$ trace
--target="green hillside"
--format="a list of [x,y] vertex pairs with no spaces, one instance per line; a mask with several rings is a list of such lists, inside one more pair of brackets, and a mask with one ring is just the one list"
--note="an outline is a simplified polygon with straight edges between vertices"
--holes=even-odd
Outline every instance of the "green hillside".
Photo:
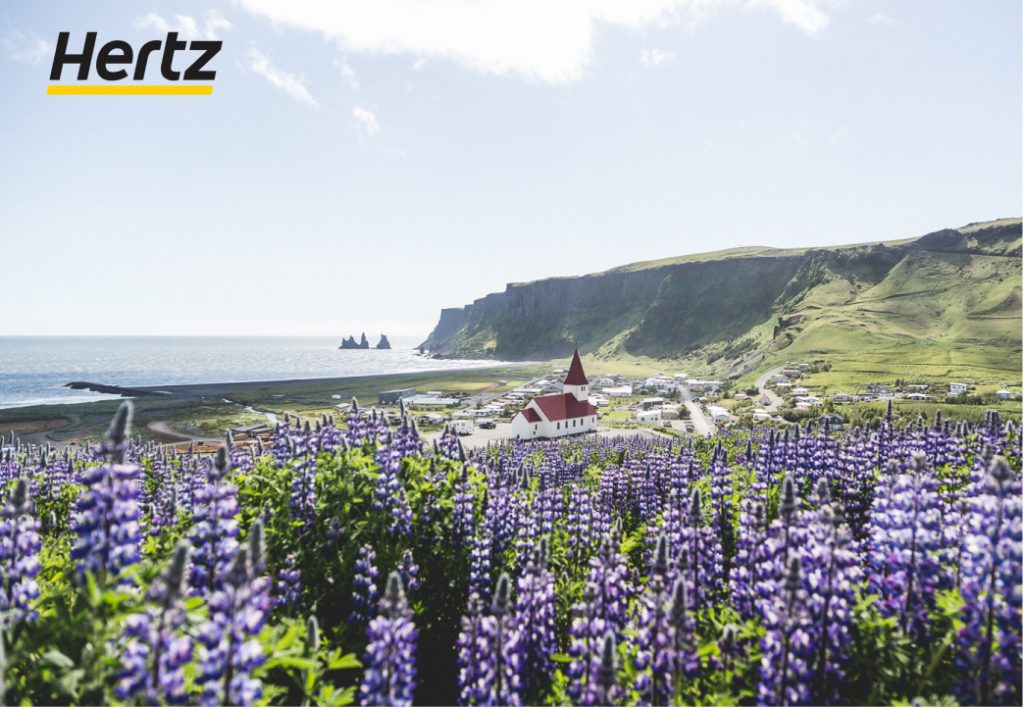
[[914,239],[828,248],[778,249],[751,247],[633,264],[586,276],[512,284],[465,307],[446,310],[424,345],[435,353],[452,357],[487,356],[511,360],[563,358],[577,342],[582,351],[600,359],[625,361],[636,358],[745,379],[750,372],[795,358],[829,358],[850,381],[862,377],[867,381],[902,369],[908,376],[959,376],[981,382],[1019,383],[1021,366],[1021,219],[1006,219],[936,232]]

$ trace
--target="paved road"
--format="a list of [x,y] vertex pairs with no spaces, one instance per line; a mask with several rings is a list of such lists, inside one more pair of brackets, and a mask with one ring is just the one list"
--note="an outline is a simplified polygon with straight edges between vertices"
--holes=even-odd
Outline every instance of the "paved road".
[[715,434],[716,428],[713,422],[706,416],[699,403],[694,401],[688,386],[681,386],[680,390],[682,401],[684,405],[690,413],[690,419],[693,424],[696,433],[703,436],[707,436]]
[[762,395],[767,397],[770,401],[769,405],[764,407],[766,411],[777,411],[783,404],[783,399],[772,391],[766,388],[766,384],[771,377],[781,373],[785,367],[780,366],[766,372],[757,379],[755,385],[759,390]]

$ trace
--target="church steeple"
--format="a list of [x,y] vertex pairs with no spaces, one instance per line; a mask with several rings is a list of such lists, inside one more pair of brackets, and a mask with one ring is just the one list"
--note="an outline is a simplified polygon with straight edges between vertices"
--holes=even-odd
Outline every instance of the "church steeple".
[[563,385],[563,393],[571,393],[580,401],[586,401],[589,396],[589,383],[584,372],[578,349],[574,352],[567,376]]

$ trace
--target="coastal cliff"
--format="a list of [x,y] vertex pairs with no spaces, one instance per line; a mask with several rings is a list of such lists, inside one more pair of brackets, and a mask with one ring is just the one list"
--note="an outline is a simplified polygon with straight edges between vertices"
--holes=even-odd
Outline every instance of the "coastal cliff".
[[1021,219],[1008,219],[935,232],[915,239],[827,248],[796,249],[746,248],[633,264],[590,275],[509,284],[503,292],[490,294],[464,307],[443,309],[436,327],[422,345],[438,356],[457,358],[486,357],[514,360],[558,358],[571,354],[576,344],[585,353],[670,357],[702,350],[738,354],[756,348],[778,351],[802,337],[964,337],[1020,348],[1020,336],[1005,324],[1020,320]]

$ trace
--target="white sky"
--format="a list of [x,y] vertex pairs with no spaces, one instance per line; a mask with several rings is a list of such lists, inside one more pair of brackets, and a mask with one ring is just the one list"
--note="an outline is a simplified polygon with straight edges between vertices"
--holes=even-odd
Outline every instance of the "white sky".
[[[39,2],[9,0],[0,6],[0,232],[4,255],[0,286],[0,334],[345,334],[362,330],[424,336],[443,307],[460,306],[514,281],[587,273],[634,261],[744,245],[823,245],[911,236],[967,222],[1021,214],[1021,5],[1016,0],[909,0],[897,3],[878,0],[378,0],[354,2],[299,0]],[[81,44],[87,30],[138,45],[169,31],[224,40],[211,97],[46,97],[55,37],[66,30]]]

